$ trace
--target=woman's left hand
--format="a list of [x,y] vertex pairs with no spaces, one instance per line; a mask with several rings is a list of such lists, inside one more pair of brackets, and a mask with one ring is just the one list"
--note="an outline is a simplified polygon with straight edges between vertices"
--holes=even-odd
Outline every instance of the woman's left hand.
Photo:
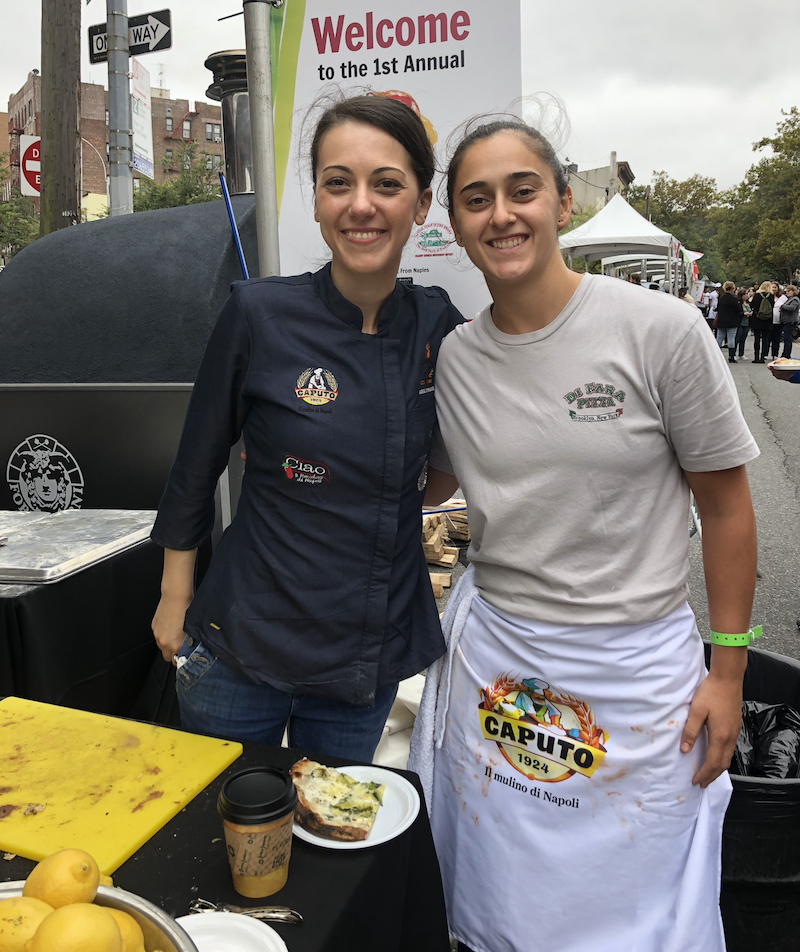
[[742,688],[741,678],[721,678],[710,672],[695,692],[681,739],[681,752],[688,753],[692,750],[704,724],[708,733],[708,745],[705,762],[693,777],[692,783],[705,788],[728,768],[732,758],[741,726]]

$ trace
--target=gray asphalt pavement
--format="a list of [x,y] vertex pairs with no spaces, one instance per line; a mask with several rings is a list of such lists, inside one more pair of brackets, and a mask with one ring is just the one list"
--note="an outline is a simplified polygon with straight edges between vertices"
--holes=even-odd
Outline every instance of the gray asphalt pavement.
[[[756,643],[759,647],[800,659],[800,635],[796,623],[800,616],[800,458],[800,386],[774,379],[765,364],[753,364],[752,334],[747,340],[744,361],[730,366],[745,418],[761,451],[760,457],[747,467],[758,527],[759,573],[752,616],[753,624],[764,624],[764,636]],[[707,638],[708,616],[700,543],[694,538],[690,544],[691,584],[690,603],[697,616],[700,633]],[[795,345],[795,356],[800,356],[800,346]]]

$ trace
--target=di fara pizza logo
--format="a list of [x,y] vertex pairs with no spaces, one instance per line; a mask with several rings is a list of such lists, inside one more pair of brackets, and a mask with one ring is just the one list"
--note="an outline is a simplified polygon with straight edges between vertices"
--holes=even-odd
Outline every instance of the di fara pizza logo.
[[415,257],[452,256],[452,248],[455,241],[453,229],[448,225],[440,222],[427,223],[417,229],[414,235],[416,250]]
[[[571,406],[569,413],[570,419],[574,422],[602,422],[619,419],[623,413],[623,409],[617,405],[625,402],[625,392],[611,384],[588,382],[564,395],[563,399]],[[583,413],[577,412],[585,409],[602,410],[600,413]]]
[[295,394],[299,399],[312,406],[322,406],[336,400],[339,394],[337,380],[331,371],[321,367],[308,368],[299,375],[295,389]]
[[595,723],[593,711],[584,701],[553,688],[548,682],[536,677],[524,678],[501,673],[492,684],[482,689],[479,716],[484,738],[495,742],[503,756],[513,768],[530,780],[549,783],[565,780],[577,772],[590,778],[605,757],[608,734]]
[[298,483],[304,483],[319,484],[330,481],[330,470],[324,463],[302,459],[292,455],[287,455],[281,465],[288,480],[294,480]]
[[19,510],[46,512],[55,512],[73,508],[80,508],[83,499],[84,479],[80,468],[75,458],[64,445],[54,438],[44,434],[36,434],[27,438],[14,449],[7,464],[6,477],[13,501]]

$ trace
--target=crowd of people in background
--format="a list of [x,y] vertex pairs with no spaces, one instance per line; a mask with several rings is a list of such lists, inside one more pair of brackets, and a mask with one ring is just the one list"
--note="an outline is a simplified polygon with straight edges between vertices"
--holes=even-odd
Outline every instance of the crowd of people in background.
[[779,356],[791,359],[793,342],[800,336],[800,300],[797,287],[791,283],[783,287],[777,282],[764,281],[751,287],[738,287],[730,280],[703,293],[700,307],[721,348],[727,347],[729,363],[737,363],[736,356],[743,357],[747,336],[752,330],[754,341],[754,363],[766,363],[768,355],[774,360]]

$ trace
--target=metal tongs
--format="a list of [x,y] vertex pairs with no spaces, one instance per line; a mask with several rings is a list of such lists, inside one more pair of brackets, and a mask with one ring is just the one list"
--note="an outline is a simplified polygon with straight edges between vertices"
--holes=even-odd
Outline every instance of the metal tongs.
[[220,912],[241,914],[254,919],[276,921],[291,924],[299,924],[303,922],[303,918],[301,914],[285,906],[242,907],[225,903],[215,903],[202,899],[196,899],[191,902],[189,908],[192,913]]

